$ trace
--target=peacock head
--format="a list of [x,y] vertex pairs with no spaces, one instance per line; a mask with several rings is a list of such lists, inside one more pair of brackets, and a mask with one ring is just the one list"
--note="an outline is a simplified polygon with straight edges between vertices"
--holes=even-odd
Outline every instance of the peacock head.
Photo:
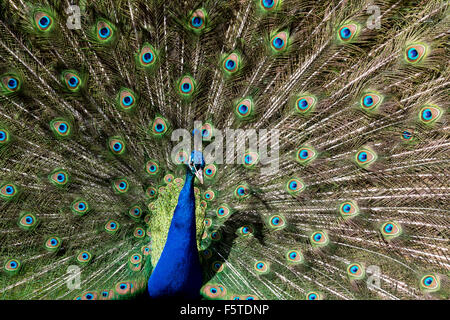
[[199,151],[194,150],[191,154],[188,165],[192,173],[193,174],[199,179],[200,183],[204,184],[203,183],[203,170],[205,166],[205,161],[203,157],[203,154]]

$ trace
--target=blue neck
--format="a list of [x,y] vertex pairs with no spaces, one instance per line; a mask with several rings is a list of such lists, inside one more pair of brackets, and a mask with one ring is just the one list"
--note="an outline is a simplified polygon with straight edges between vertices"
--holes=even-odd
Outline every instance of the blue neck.
[[171,297],[181,297],[191,299],[198,298],[202,282],[202,275],[197,248],[195,210],[194,181],[195,177],[188,167],[186,175],[185,183],[179,195],[178,202],[174,212],[166,243],[160,258],[148,282],[148,290],[150,297],[154,298]]

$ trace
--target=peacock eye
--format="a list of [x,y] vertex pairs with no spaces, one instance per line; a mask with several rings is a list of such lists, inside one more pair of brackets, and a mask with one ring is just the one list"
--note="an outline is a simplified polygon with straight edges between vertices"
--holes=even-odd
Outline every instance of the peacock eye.
[[91,257],[92,257],[91,253],[87,251],[81,251],[78,255],[77,257],[77,261],[81,264],[85,264],[91,261]]
[[211,165],[207,165],[204,170],[206,178],[211,179],[216,175],[217,169],[215,165],[213,164],[209,164]]
[[133,91],[129,89],[121,89],[118,95],[117,101],[120,108],[125,111],[131,110],[136,104],[136,97]]
[[385,240],[391,240],[401,235],[402,231],[400,225],[394,222],[388,221],[382,225],[380,229],[381,233]]
[[377,160],[377,154],[371,149],[367,147],[364,147],[356,153],[355,158],[356,163],[361,167],[365,168],[370,166],[372,164]]
[[212,263],[211,267],[214,272],[219,273],[223,271],[224,270],[224,266],[221,262],[217,261]]
[[10,78],[7,82],[7,87],[11,90],[15,90],[18,86],[18,80],[14,78]]
[[303,261],[303,257],[299,250],[291,250],[286,253],[286,255],[287,261],[290,263],[299,263]]
[[420,62],[426,55],[428,51],[428,47],[426,45],[422,44],[414,44],[407,46],[405,50],[405,60],[410,63],[414,64]]
[[138,263],[142,262],[142,255],[138,254],[135,254],[131,256],[129,260],[131,264],[140,264]]
[[223,59],[223,67],[224,71],[228,73],[228,74],[232,74],[238,71],[240,67],[240,57],[239,55],[235,53],[231,53],[231,54],[225,57],[225,59]]
[[285,226],[285,221],[283,217],[279,215],[275,215],[269,218],[269,226],[273,229],[278,230],[276,229],[280,229]]
[[119,295],[123,295],[129,293],[132,289],[133,287],[131,282],[120,282],[115,285],[115,290]]
[[179,151],[174,161],[177,164],[185,164],[187,163],[189,159],[188,158],[187,152],[186,152],[182,150],[180,151]]
[[157,193],[156,189],[153,187],[148,187],[147,190],[147,194],[151,199],[152,197],[152,199],[156,197]]
[[280,0],[260,0],[260,7],[265,11],[271,11],[277,8],[279,4]]
[[141,228],[136,228],[134,233],[135,237],[140,237],[144,235],[144,230]]
[[79,215],[83,215],[87,213],[89,211],[89,207],[86,201],[79,199],[81,200],[78,200],[74,201],[71,207],[73,212]]
[[344,219],[346,219],[354,217],[359,214],[359,209],[355,201],[344,201],[339,207],[339,211],[341,215]]
[[230,213],[230,209],[226,204],[222,204],[217,210],[217,215],[219,218],[223,218],[229,215]]
[[249,196],[249,190],[247,186],[243,185],[238,185],[235,190],[235,197],[238,199],[243,199]]
[[113,150],[117,152],[119,152],[122,148],[122,144],[119,142],[117,142],[113,144]]
[[150,250],[151,249],[147,246],[143,246],[141,249],[142,253],[147,256],[148,254],[149,256]]
[[1,88],[3,88],[5,93],[8,94],[14,93],[19,91],[21,87],[21,81],[19,77],[15,74],[4,74],[0,76],[1,81],[0,82]]
[[420,282],[421,288],[425,291],[430,292],[434,292],[439,290],[440,288],[440,282],[438,277],[434,275],[430,274],[427,274],[422,277]]
[[50,24],[50,20],[46,17],[45,16],[40,19],[39,20],[39,25],[44,28],[45,28]]
[[124,193],[128,191],[128,183],[126,179],[119,179],[115,181],[113,185],[116,192],[117,193]]
[[64,170],[55,170],[49,177],[50,182],[54,185],[58,187],[60,187],[66,185],[68,182],[68,173]]
[[143,62],[147,64],[152,62],[153,60],[153,54],[150,52],[145,52],[142,57],[143,58]]
[[172,174],[168,174],[164,176],[164,180],[166,184],[167,182],[167,184],[172,182],[174,180],[174,176]]
[[119,137],[113,137],[109,139],[109,143],[108,144],[111,152],[115,155],[120,155],[124,153],[125,151],[125,144],[123,140]]
[[252,227],[250,226],[244,226],[240,228],[239,231],[241,235],[246,236],[250,235],[253,231]]
[[310,292],[306,294],[306,299],[309,300],[320,300],[321,297],[319,293],[315,292]]
[[39,31],[44,32],[50,31],[52,27],[53,23],[53,19],[48,13],[40,11],[39,11],[34,14],[34,19],[35,25]]
[[85,294],[84,295],[84,299],[81,300],[96,300],[97,298],[97,294],[95,293],[89,292]]
[[61,239],[58,237],[50,237],[46,240],[45,245],[45,247],[48,251],[53,252],[57,251],[61,246]]
[[118,222],[114,220],[109,220],[105,225],[105,231],[110,234],[114,234],[119,230],[120,226]]
[[152,125],[152,130],[153,134],[157,136],[161,136],[165,134],[167,131],[168,130],[166,121],[161,117],[156,117]]
[[214,200],[215,196],[215,195],[214,191],[210,190],[208,190],[204,192],[203,197],[205,200],[210,201]]
[[190,96],[194,92],[195,86],[195,81],[192,77],[188,76],[184,76],[179,82],[178,88],[179,92],[182,96],[186,97]]
[[110,33],[110,29],[106,27],[102,27],[99,32],[100,36],[103,38],[104,38],[108,37]]
[[143,68],[147,68],[147,69],[151,67],[155,64],[157,56],[155,49],[149,44],[148,43],[144,43],[142,48],[139,53],[136,59],[138,63],[139,66]]
[[73,87],[77,87],[75,86],[77,85],[79,81],[78,78],[74,77],[76,76],[71,76],[68,81],[69,86],[73,88]]
[[347,27],[343,27],[345,28],[342,28],[340,32],[341,38],[346,39],[347,39],[351,36],[351,32],[349,28]]
[[303,146],[298,149],[297,154],[296,160],[301,164],[303,164],[305,165],[311,162],[316,158],[317,154],[317,153],[314,148],[313,148],[309,146]]
[[238,103],[236,104],[235,111],[235,115],[236,115],[238,119],[243,119],[241,120],[248,119],[252,115],[253,109],[253,102],[251,98],[245,98]]
[[97,24],[96,28],[97,30],[97,38],[102,42],[107,42],[111,40],[113,35],[113,30],[112,26],[109,22],[103,21],[99,21]]
[[202,140],[205,141],[211,141],[214,134],[213,127],[214,126],[210,123],[205,123],[201,128],[201,132]]
[[20,227],[24,230],[30,230],[34,229],[37,225],[38,222],[36,217],[32,213],[24,212],[22,213],[21,214],[21,218],[20,218],[18,223]]
[[199,18],[201,17],[196,16],[194,17],[193,17],[191,21],[193,23],[191,23],[194,28],[198,28],[202,26],[203,24],[203,19]]
[[278,33],[271,38],[271,47],[274,52],[280,52],[284,51],[287,47],[288,38],[288,34],[287,33],[283,31]]
[[233,59],[228,59],[227,61],[226,59],[225,65],[228,70],[230,70],[234,69],[236,64],[235,61],[231,60]]
[[259,273],[267,273],[269,270],[267,263],[266,263],[263,261],[257,261],[254,266],[254,269]]
[[295,102],[295,111],[300,114],[304,115],[309,113],[313,110],[316,105],[317,101],[317,97],[310,95],[302,95],[298,96]]
[[256,152],[251,151],[246,153],[243,156],[243,164],[245,168],[252,168],[256,166],[258,164],[259,160],[259,154]]
[[294,196],[295,196],[301,192],[305,189],[305,185],[300,179],[296,178],[292,178],[288,180],[286,184],[286,189],[288,193]]
[[221,238],[221,233],[219,231],[215,230],[210,233],[210,238],[214,241],[219,241]]
[[17,274],[20,271],[21,267],[21,263],[19,260],[15,259],[10,259],[5,262],[4,269],[8,274],[13,275]]
[[357,263],[353,263],[353,264],[348,265],[347,269],[347,273],[350,278],[350,279],[357,280],[364,278],[365,274],[365,270],[364,270],[363,266]]
[[435,122],[440,118],[442,114],[442,110],[436,106],[428,105],[422,107],[419,113],[419,118],[422,123],[427,124],[431,124]]
[[372,92],[363,95],[360,102],[360,105],[363,110],[370,111],[374,110],[380,106],[383,100],[383,98],[380,94]]
[[273,41],[273,43],[274,47],[279,48],[281,48],[284,44],[283,38],[282,40],[280,37],[276,37]]
[[151,160],[146,163],[146,169],[147,173],[153,176],[156,175],[159,171],[159,166],[157,162],[152,160]]
[[71,127],[69,123],[67,121],[59,119],[55,119],[50,122],[50,128],[53,132],[57,138],[65,138],[69,136],[71,132]]
[[140,206],[132,206],[129,210],[129,212],[128,210],[130,216],[134,218],[140,218],[142,215],[142,211]]
[[202,294],[206,296],[208,298],[215,299],[225,294],[225,289],[222,287],[218,285],[212,284],[206,284],[201,290]]
[[212,255],[212,252],[210,250],[206,249],[202,251],[202,254],[205,259],[209,259]]
[[324,231],[315,231],[310,237],[311,244],[316,247],[321,247],[325,246],[329,243],[328,236]]
[[338,32],[339,39],[344,42],[350,42],[356,35],[359,29],[357,24],[352,23],[350,24],[343,25],[342,28],[341,26]]
[[63,123],[61,123],[58,127],[58,131],[61,133],[66,133],[68,128],[67,124]]
[[4,198],[5,199],[10,199],[14,197],[17,193],[17,189],[15,185],[11,184],[3,184],[0,188],[0,197]]
[[404,130],[401,135],[402,140],[409,141],[410,141],[414,138],[413,137],[414,130],[410,129],[406,129],[408,130]]
[[192,13],[189,19],[189,26],[193,31],[198,32],[202,30],[206,27],[206,23],[207,15],[205,10],[201,9],[198,9]]
[[80,77],[73,71],[65,71],[62,73],[62,77],[64,84],[65,84],[67,89],[71,92],[75,92],[79,91],[82,85],[82,82]]
[[5,130],[0,130],[0,147],[2,144],[6,144],[9,140],[9,132]]

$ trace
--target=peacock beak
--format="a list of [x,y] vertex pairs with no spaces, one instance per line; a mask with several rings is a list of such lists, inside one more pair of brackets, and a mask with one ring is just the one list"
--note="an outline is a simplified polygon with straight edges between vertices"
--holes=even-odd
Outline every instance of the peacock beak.
[[201,184],[203,184],[203,170],[201,169],[197,170],[195,172],[196,177],[197,177]]

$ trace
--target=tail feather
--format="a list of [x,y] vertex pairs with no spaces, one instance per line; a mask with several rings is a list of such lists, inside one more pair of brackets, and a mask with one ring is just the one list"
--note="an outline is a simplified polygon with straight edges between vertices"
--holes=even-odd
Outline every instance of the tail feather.
[[[205,185],[196,184],[197,239],[204,275],[203,297],[207,299],[448,299],[448,189],[448,92],[448,3],[444,1],[325,1],[263,0],[204,1],[198,4],[161,1],[79,1],[81,29],[67,27],[69,1],[1,2],[0,6],[0,262],[3,270],[0,279],[0,296],[4,299],[123,299],[145,294],[148,278],[162,253],[189,152],[172,153],[178,142],[170,138],[177,128],[193,129],[202,120],[203,148],[222,139],[224,150],[222,163],[208,163],[204,171]],[[230,151],[226,129],[256,130],[256,145],[248,147],[249,131],[238,131],[237,149]],[[268,145],[270,158],[267,162],[261,150]],[[279,131],[279,144],[273,145],[275,129]]]

